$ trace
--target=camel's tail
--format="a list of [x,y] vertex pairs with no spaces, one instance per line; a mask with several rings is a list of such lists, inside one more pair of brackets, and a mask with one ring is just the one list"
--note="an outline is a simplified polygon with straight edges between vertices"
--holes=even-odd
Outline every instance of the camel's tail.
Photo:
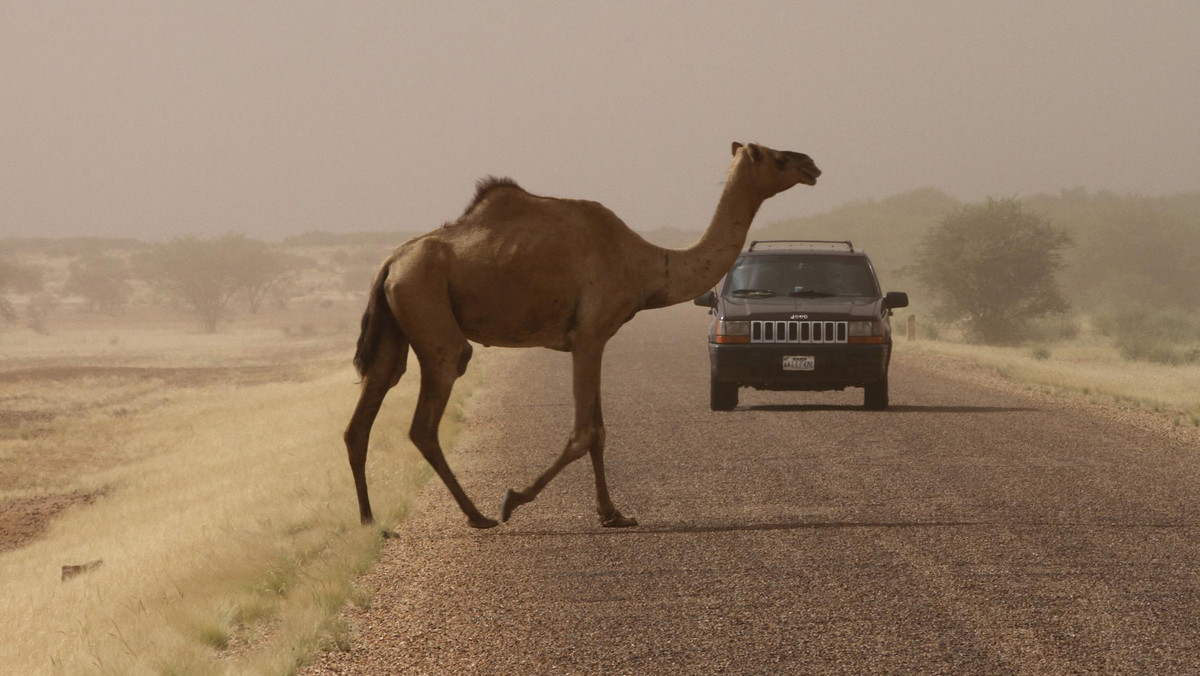
[[353,362],[360,377],[364,376],[374,361],[382,331],[399,329],[398,324],[386,299],[383,287],[387,277],[389,266],[385,264],[374,278],[367,307],[362,318],[361,329]]

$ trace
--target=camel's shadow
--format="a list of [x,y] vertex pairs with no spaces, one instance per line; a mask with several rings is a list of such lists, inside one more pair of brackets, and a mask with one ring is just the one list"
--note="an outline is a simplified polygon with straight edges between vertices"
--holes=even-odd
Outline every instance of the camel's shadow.
[[626,528],[560,531],[501,531],[495,534],[504,537],[590,536],[632,536],[691,535],[695,534],[782,531],[819,531],[823,530],[842,531],[881,529],[1009,528],[1014,527],[1041,528],[1102,528],[1125,529],[1137,528],[1159,530],[1195,530],[1200,524],[1192,522],[1148,521],[1111,522],[1018,520],[1014,521],[994,520],[898,521],[807,521],[801,520],[764,523],[726,524],[665,524]]
[[814,412],[837,411],[858,411],[871,414],[906,413],[989,413],[1034,412],[1042,409],[1031,407],[971,406],[931,405],[893,405],[882,411],[871,411],[859,405],[790,404],[772,404],[770,405],[756,405],[740,407],[736,410],[775,412]]
[[796,520],[779,522],[724,524],[717,523],[701,524],[664,524],[626,528],[611,528],[563,531],[520,531],[510,530],[501,531],[496,534],[507,537],[536,537],[573,535],[584,536],[614,536],[690,534],[778,531],[881,529],[979,527],[999,524],[980,521],[813,521]]

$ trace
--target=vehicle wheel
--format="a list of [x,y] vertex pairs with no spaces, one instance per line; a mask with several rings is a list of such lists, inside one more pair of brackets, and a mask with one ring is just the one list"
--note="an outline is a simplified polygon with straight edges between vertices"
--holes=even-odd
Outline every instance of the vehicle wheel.
[[887,408],[889,404],[888,383],[886,376],[882,381],[864,386],[864,404],[865,408],[873,410],[883,410]]
[[710,382],[710,409],[714,411],[728,411],[732,410],[737,406],[738,400],[738,387],[736,383],[727,383],[711,379]]

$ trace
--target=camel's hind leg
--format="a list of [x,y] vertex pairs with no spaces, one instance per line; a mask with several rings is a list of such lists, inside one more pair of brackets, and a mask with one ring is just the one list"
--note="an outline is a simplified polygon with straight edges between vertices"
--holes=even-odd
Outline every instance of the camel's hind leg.
[[373,524],[374,520],[369,500],[365,472],[365,468],[370,432],[377,414],[388,391],[397,384],[406,369],[408,344],[404,336],[397,331],[390,331],[380,337],[378,350],[371,365],[363,376],[360,397],[350,421],[345,431],[344,436],[359,503],[361,523],[365,525]]

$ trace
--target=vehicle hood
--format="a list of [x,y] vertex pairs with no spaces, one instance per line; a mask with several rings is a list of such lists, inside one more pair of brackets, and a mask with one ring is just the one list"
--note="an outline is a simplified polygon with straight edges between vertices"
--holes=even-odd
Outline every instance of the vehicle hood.
[[881,298],[796,298],[790,297],[756,298],[732,298],[723,296],[720,300],[719,315],[726,320],[752,319],[773,320],[802,319],[792,315],[807,315],[806,319],[838,320],[868,319],[880,316]]

